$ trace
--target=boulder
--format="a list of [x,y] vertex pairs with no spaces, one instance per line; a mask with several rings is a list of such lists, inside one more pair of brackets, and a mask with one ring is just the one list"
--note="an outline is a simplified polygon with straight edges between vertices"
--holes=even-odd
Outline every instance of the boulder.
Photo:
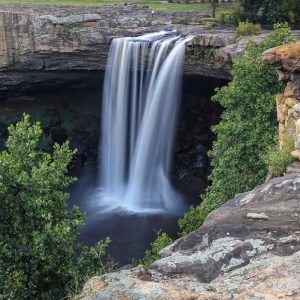
[[279,69],[283,69],[288,71],[294,73],[297,71],[300,71],[300,59],[299,61],[300,53],[300,43],[295,43],[297,44],[285,45],[276,47],[268,50],[264,52],[263,57],[263,59],[266,63],[271,65]]

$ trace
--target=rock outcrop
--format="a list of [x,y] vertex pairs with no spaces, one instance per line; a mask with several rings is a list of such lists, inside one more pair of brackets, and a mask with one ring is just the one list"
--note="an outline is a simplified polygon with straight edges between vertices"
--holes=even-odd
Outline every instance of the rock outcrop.
[[[195,35],[194,39],[189,43],[188,48],[196,45],[200,53],[210,52],[209,55],[187,57],[184,70],[184,74],[201,75],[224,79],[231,79],[230,70],[232,59],[244,51],[249,39],[258,42],[268,34],[264,32],[258,36],[247,38],[237,37],[233,30],[204,30],[202,25],[197,24],[202,15],[196,11],[153,11],[148,8],[121,4],[112,6],[92,7],[82,7],[43,5],[0,5],[0,93],[21,92],[29,88],[51,88],[72,83],[73,85],[94,83],[97,79],[96,72],[105,70],[110,41],[115,37],[134,36],[149,32],[153,32],[161,30],[178,30],[178,33]],[[173,24],[183,18],[187,19],[190,25]],[[209,51],[201,51],[206,48]]]
[[275,68],[281,82],[285,88],[284,93],[276,95],[277,115],[279,126],[279,132],[281,144],[282,144],[288,139],[293,139],[295,142],[295,149],[292,154],[296,161],[300,161],[300,43],[281,46],[270,49],[264,52],[263,57],[264,61]]
[[81,294],[76,299],[104,299],[126,299],[130,300],[137,299],[153,300],[176,299],[180,300],[205,299],[300,299],[300,173],[293,173],[273,180],[256,188],[250,192],[239,195],[211,213],[208,217],[203,226],[161,251],[162,258],[153,263],[149,270],[140,266],[136,268],[117,272],[93,278],[87,282]]

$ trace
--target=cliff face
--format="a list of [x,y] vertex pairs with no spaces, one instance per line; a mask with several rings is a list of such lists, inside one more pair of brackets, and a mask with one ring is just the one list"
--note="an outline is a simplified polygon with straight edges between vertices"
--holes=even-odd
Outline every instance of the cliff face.
[[298,162],[300,159],[300,43],[296,43],[296,44],[280,46],[265,51],[263,55],[263,60],[268,64],[275,68],[280,80],[285,88],[284,93],[276,95],[277,114],[279,125],[279,132],[281,143],[283,143],[288,138],[292,138],[295,142],[295,149],[292,153],[292,155]]
[[210,52],[208,56],[187,57],[185,64],[184,73],[192,75],[201,75],[218,78],[231,79],[230,70],[232,59],[243,52],[249,39],[259,42],[267,33],[263,32],[260,36],[248,38],[238,38],[234,31],[218,30],[204,30],[202,25],[176,25],[176,20],[186,18],[190,24],[196,24],[200,16],[197,11],[183,12],[153,11],[147,8],[136,7],[135,5],[120,5],[97,7],[69,7],[45,5],[25,6],[0,5],[0,94],[16,91],[22,91],[39,85],[41,88],[69,84],[88,84],[90,80],[95,80],[95,74],[92,76],[92,71],[98,72],[105,69],[110,40],[115,37],[134,36],[148,32],[153,32],[165,29],[179,30],[182,34],[192,34],[196,37],[188,45],[189,49],[192,45],[200,47],[199,53]]

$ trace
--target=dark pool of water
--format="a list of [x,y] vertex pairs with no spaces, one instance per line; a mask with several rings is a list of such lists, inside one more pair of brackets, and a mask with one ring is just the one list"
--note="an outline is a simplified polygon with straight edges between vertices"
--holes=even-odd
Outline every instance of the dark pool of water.
[[71,195],[69,201],[70,206],[75,205],[79,206],[81,210],[87,213],[87,218],[84,225],[80,230],[79,241],[89,245],[94,245],[99,239],[103,239],[107,236],[111,237],[112,241],[108,251],[120,265],[131,263],[132,259],[142,257],[145,251],[154,240],[159,231],[167,232],[169,236],[175,238],[178,231],[177,221],[184,211],[179,212],[177,215],[172,215],[167,212],[158,214],[135,214],[118,210],[112,211],[107,207],[101,203],[101,194],[99,190],[97,168],[91,163],[87,165],[79,167],[72,171],[73,175],[78,177],[79,180],[68,189]]

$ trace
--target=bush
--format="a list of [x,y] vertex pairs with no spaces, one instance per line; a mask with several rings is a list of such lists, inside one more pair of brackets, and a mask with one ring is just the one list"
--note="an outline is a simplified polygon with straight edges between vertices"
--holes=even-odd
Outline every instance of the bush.
[[293,160],[291,153],[294,149],[295,148],[294,141],[290,139],[285,141],[284,142],[281,148],[279,145],[279,141],[278,141],[272,145],[270,145],[266,152],[262,156],[262,158],[267,166],[269,171],[275,176],[280,176],[285,172],[286,168]]
[[[0,221],[0,299],[61,299],[66,293],[67,286],[72,287],[75,278],[81,278],[89,273],[101,273],[105,271],[104,264],[98,260],[93,259],[92,248],[80,247],[75,243],[78,236],[78,227],[83,224],[84,216],[77,207],[67,210],[66,200],[70,196],[63,190],[76,180],[68,175],[68,165],[76,151],[70,150],[68,142],[61,145],[55,144],[51,155],[39,149],[39,140],[43,134],[39,123],[30,124],[28,115],[24,115],[22,121],[8,128],[9,136],[7,140],[6,147],[0,154]],[[103,258],[109,240],[99,242],[95,249],[101,246],[102,252],[98,252],[98,257]],[[92,261],[91,270],[83,266],[89,266]]]
[[170,239],[166,233],[158,233],[157,236],[156,240],[152,243],[150,249],[146,250],[144,257],[142,259],[133,261],[133,266],[135,266],[139,264],[143,264],[146,267],[150,267],[151,264],[155,261],[160,258],[159,252],[166,247],[173,243],[173,241],[171,238]]
[[264,64],[261,58],[263,51],[272,47],[292,42],[291,31],[286,24],[275,25],[273,32],[259,45],[250,43],[243,56],[234,61],[232,69],[233,80],[226,86],[218,90],[213,100],[218,102],[225,108],[221,116],[221,122],[212,128],[218,137],[209,153],[213,169],[210,178],[212,182],[203,196],[203,201],[201,205],[195,208],[191,208],[179,222],[182,235],[187,234],[201,225],[204,221],[208,213],[222,204],[236,194],[250,190],[255,186],[263,182],[268,170],[268,166],[262,159],[262,155],[273,142],[277,131],[276,107],[274,95],[283,90],[278,81],[275,70],[271,67]]
[[[269,0],[265,1],[259,0],[242,0],[243,12],[242,19],[251,22],[256,22],[267,24],[274,24],[280,22],[287,21],[287,16],[282,9],[281,6],[283,2],[288,0]],[[297,1],[299,0],[294,0]]]
[[238,25],[242,18],[242,14],[243,14],[241,7],[242,6],[238,6],[233,12],[231,16],[230,14],[230,22],[234,24],[234,25]]
[[228,20],[228,15],[224,13],[222,13],[218,16],[220,17],[218,18],[220,23],[223,24],[225,24]]
[[188,19],[186,18],[182,18],[178,19],[173,20],[173,22],[171,23],[175,24],[188,25],[189,23]]
[[289,19],[290,22],[294,24],[300,24],[300,1],[298,0],[282,0],[281,7],[282,12],[288,16],[287,19]]
[[240,36],[247,36],[256,35],[260,32],[261,28],[260,24],[255,24],[248,22],[240,22],[237,28],[237,34]]

